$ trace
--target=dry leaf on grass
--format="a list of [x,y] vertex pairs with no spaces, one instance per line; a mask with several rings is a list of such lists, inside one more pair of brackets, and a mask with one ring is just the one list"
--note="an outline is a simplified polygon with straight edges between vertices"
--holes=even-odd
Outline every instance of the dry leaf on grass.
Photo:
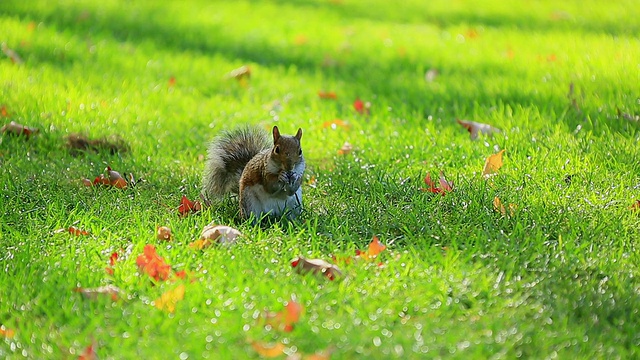
[[501,215],[506,216],[513,217],[517,208],[517,205],[510,203],[507,208],[504,206],[498,196],[495,196],[493,202],[493,206],[495,211],[499,212]]
[[18,136],[23,134],[27,138],[31,137],[30,136],[39,132],[39,129],[25,126],[17,123],[13,121],[9,122],[11,123],[5,125],[0,129],[0,133],[4,133]]
[[470,134],[470,139],[474,140],[478,138],[479,134],[491,135],[494,133],[498,133],[502,131],[490,125],[482,123],[467,120],[463,120],[457,119],[457,123],[467,129]]
[[177,303],[184,298],[186,288],[183,283],[177,286],[177,287],[162,294],[160,298],[159,298],[154,301],[155,307],[161,310],[166,311],[172,313],[175,311]]
[[337,277],[341,276],[342,274],[341,270],[337,266],[326,261],[321,259],[307,259],[303,257],[299,257],[290,262],[295,271],[300,274],[313,273],[311,274],[326,276],[329,280],[333,280]]
[[337,98],[337,96],[335,92],[323,91],[319,91],[318,94],[319,98],[324,99],[336,100]]
[[277,343],[273,345],[260,342],[256,341],[250,341],[251,345],[256,352],[263,358],[274,358],[283,355],[286,348],[284,344],[280,343]]
[[171,241],[172,237],[172,233],[170,228],[165,226],[159,226],[156,231],[156,235],[159,240],[170,241]]
[[350,127],[350,124],[340,119],[335,119],[333,120],[324,122],[322,125],[322,128],[330,128],[334,130],[340,127],[347,129],[351,128]]
[[377,236],[374,236],[366,251],[362,251],[358,250],[356,251],[356,255],[366,260],[371,260],[376,258],[380,253],[386,249],[386,245],[382,244]]
[[365,115],[369,115],[370,113],[371,103],[369,102],[364,102],[358,98],[354,101],[353,105],[354,109],[359,113]]
[[89,235],[91,234],[87,231],[82,229],[80,229],[75,226],[69,226],[71,227],[58,229],[54,231],[54,234],[62,233],[64,232],[68,232],[73,235],[78,236],[82,235],[84,236]]
[[421,188],[420,190],[424,192],[429,192],[443,195],[444,196],[447,192],[451,192],[453,189],[453,182],[447,180],[441,170],[439,178],[439,183],[440,187],[437,187],[431,178],[430,174],[428,173],[425,178],[424,181],[428,188]]
[[122,153],[127,152],[129,148],[127,144],[119,137],[115,135],[107,138],[90,139],[85,135],[77,133],[72,133],[66,137],[67,144],[66,145],[69,149],[72,155],[78,155],[87,151],[92,151],[98,153],[105,151],[111,154]]
[[90,344],[90,345],[86,347],[80,355],[79,354],[78,360],[98,360],[98,358],[96,352],[96,346],[95,341]]
[[216,225],[212,223],[204,227],[200,239],[197,240],[190,244],[190,247],[201,250],[216,243],[225,244],[234,244],[243,234],[235,228],[223,225]]
[[339,149],[337,153],[340,155],[346,155],[352,152],[353,148],[353,147],[349,142],[345,142],[341,148],[342,149]]
[[12,329],[8,329],[3,325],[1,326],[0,327],[0,338],[4,337],[5,338],[10,339],[14,337],[15,335],[15,331]]
[[140,271],[146,274],[157,281],[163,281],[168,279],[171,271],[171,266],[167,264],[163,258],[158,255],[154,246],[152,245],[146,245],[144,249],[144,253],[136,258],[136,263]]
[[503,165],[503,154],[505,151],[504,149],[499,152],[495,154],[489,156],[486,160],[483,171],[482,175],[485,179],[490,177],[494,175]]
[[294,326],[299,320],[302,313],[304,309],[302,305],[292,298],[291,300],[287,302],[285,309],[279,312],[267,312],[263,315],[266,321],[265,325],[269,325],[275,329],[282,331],[289,332],[293,330]]
[[24,62],[17,52],[10,48],[9,48],[7,44],[3,42],[0,47],[3,53],[15,64],[19,65],[24,63]]
[[636,200],[630,207],[629,205],[629,209],[633,211],[637,211],[640,212],[640,200]]
[[227,77],[231,78],[235,78],[237,80],[250,79],[251,75],[251,70],[249,66],[245,65],[235,69],[228,73]]
[[105,295],[110,296],[113,301],[117,301],[121,291],[118,287],[112,285],[108,285],[95,288],[83,288],[79,287],[74,289],[74,291],[82,294],[85,298],[93,300],[97,299],[99,296],[103,296]]
[[198,201],[190,201],[184,194],[181,199],[180,204],[178,207],[178,211],[180,216],[186,216],[191,213],[195,213],[201,210],[202,206],[200,202]]

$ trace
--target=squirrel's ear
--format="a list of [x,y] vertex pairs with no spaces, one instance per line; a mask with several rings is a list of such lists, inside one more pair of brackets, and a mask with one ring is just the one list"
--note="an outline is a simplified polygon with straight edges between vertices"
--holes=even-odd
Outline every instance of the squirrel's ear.
[[279,127],[275,126],[273,128],[273,137],[274,143],[276,143],[280,137],[280,133],[278,128]]
[[302,134],[302,130],[303,129],[299,128],[296,135],[294,136],[299,140],[301,140]]

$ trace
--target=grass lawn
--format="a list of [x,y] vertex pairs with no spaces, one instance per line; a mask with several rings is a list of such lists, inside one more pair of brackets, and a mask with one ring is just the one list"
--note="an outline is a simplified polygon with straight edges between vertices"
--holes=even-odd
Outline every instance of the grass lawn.
[[[0,53],[0,126],[14,121],[40,130],[29,138],[0,134],[0,358],[65,359],[171,359],[314,358],[348,359],[431,358],[489,359],[538,358],[638,358],[640,346],[640,213],[631,208],[640,197],[640,22],[635,1],[405,1],[401,2],[345,0],[240,1],[4,0],[0,3],[0,39],[8,56]],[[300,220],[259,227],[240,221],[235,198],[183,217],[177,211],[182,196],[198,199],[207,143],[219,130],[247,123],[292,134],[301,126],[307,167],[303,189],[306,208]],[[233,226],[246,235],[238,244],[196,250],[189,246],[210,222]],[[71,153],[64,140],[74,132],[93,139],[119,136],[129,151]],[[333,281],[320,276],[297,274],[290,263],[297,256],[335,261],[344,274]],[[82,178],[93,179],[109,167],[145,180],[123,189],[83,185]],[[168,280],[154,281],[136,262],[150,244],[172,269]],[[503,131],[473,140],[456,118],[489,124]],[[365,250],[375,235],[387,246],[373,261],[352,258],[356,249]],[[455,185],[443,195],[424,190],[427,173],[437,182],[440,171]],[[502,167],[488,180],[481,176],[486,158],[505,149]],[[87,297],[76,290],[115,285],[121,294]],[[171,227],[173,239],[168,242],[156,238],[157,226]],[[287,320],[287,304],[304,308],[298,319]],[[245,64],[252,76],[236,79],[228,74]],[[86,236],[55,230],[73,227],[89,232]],[[353,107],[357,98],[371,106],[359,112]],[[504,203],[503,213],[493,207],[496,196]],[[353,151],[339,154],[346,141]],[[281,319],[265,319],[269,311]]]

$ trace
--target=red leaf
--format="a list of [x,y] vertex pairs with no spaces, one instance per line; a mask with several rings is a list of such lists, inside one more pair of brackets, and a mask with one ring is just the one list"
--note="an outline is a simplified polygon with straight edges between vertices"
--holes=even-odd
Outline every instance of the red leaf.
[[145,273],[157,281],[163,281],[168,279],[171,269],[170,265],[168,265],[156,252],[156,248],[152,245],[146,245],[144,249],[144,253],[136,259],[136,263],[138,267],[141,272]]
[[110,256],[110,265],[113,266],[114,266],[119,256],[117,252],[113,252]]
[[175,86],[176,84],[176,78],[173,76],[171,76],[168,82],[168,87],[171,88]]
[[96,360],[98,359],[95,351],[96,346],[94,342],[87,347],[86,347],[84,351],[79,355],[78,360]]
[[431,178],[429,172],[425,177],[424,181],[428,188],[421,188],[421,191],[426,192],[430,192],[440,194],[444,196],[447,192],[453,191],[453,182],[447,181],[442,172],[440,172],[440,176],[439,181],[440,187],[437,187]]
[[192,212],[194,213],[201,210],[201,205],[199,201],[192,202],[184,195],[183,194],[180,204],[178,208],[178,211],[181,216],[185,216]]
[[369,115],[370,111],[371,103],[369,102],[364,102],[358,98],[353,103],[354,108],[358,113],[366,115]]
[[68,232],[73,235],[77,236],[84,235],[90,235],[88,234],[90,233],[85,230],[80,229],[74,226],[71,226],[68,228]]

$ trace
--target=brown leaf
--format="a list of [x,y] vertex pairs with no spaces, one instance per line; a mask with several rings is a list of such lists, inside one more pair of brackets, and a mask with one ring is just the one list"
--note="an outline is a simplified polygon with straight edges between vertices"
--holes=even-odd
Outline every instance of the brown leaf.
[[2,43],[1,45],[1,49],[4,54],[15,64],[19,65],[24,63],[24,62],[17,52],[16,52],[12,49],[8,47],[6,43]]
[[353,148],[353,147],[349,142],[345,142],[341,148],[342,149],[339,149],[337,153],[340,155],[346,155],[352,152]]
[[490,125],[482,123],[472,121],[456,119],[457,123],[467,129],[470,134],[470,138],[473,140],[477,139],[479,134],[491,135],[494,133],[500,133],[500,130]]
[[191,244],[191,246],[197,249],[202,249],[207,247],[215,243],[226,244],[232,244],[237,241],[238,237],[242,236],[241,232],[231,227],[223,225],[218,225],[211,223],[204,227],[199,240]]
[[336,100],[337,99],[337,95],[335,92],[325,91],[319,91],[318,94],[319,98],[322,99]]
[[90,139],[85,134],[73,133],[66,136],[67,147],[72,155],[76,156],[88,151],[92,151],[98,153],[103,152],[107,152],[113,155],[119,153],[123,153],[129,151],[129,146],[117,135],[95,139]]
[[321,275],[327,277],[329,280],[333,280],[337,277],[342,275],[341,270],[335,265],[321,259],[307,259],[303,257],[298,257],[291,262],[292,266],[297,273],[302,274],[311,273],[317,275]]
[[504,149],[499,152],[495,154],[489,156],[486,160],[483,171],[482,175],[485,179],[495,174],[503,165],[503,154],[505,151]]
[[117,287],[113,285],[108,285],[95,288],[83,288],[79,287],[74,289],[74,291],[82,294],[85,298],[93,300],[97,299],[100,296],[109,295],[113,301],[117,301],[120,294],[121,294],[121,290]]
[[170,241],[172,237],[171,229],[169,227],[163,226],[159,226],[157,229],[156,233],[157,237],[159,240]]
[[228,77],[233,78],[237,80],[248,79],[251,77],[251,70],[249,66],[245,65],[231,71],[228,75]]
[[429,192],[439,194],[443,196],[448,192],[453,191],[453,182],[446,179],[442,171],[440,172],[439,181],[440,187],[437,187],[431,178],[429,172],[425,177],[424,181],[428,188],[421,188],[420,190],[424,192]]
[[630,207],[629,205],[629,209],[633,211],[637,211],[640,212],[640,200],[636,200]]
[[0,133],[5,133],[15,135],[23,135],[28,138],[32,135],[38,133],[39,129],[34,128],[25,126],[17,123],[13,121],[9,122],[11,123],[5,125],[0,129]]

